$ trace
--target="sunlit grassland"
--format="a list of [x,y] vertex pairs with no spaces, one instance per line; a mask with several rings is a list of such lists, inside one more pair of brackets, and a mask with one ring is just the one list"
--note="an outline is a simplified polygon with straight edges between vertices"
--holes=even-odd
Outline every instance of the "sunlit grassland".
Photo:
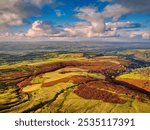
[[20,62],[10,64],[12,63],[5,63],[7,64],[0,65],[0,69],[6,69],[15,68],[26,65],[32,66],[37,65],[49,63],[52,63],[64,61],[76,61],[80,60],[78,61],[83,60],[81,61],[86,60],[86,58],[82,56],[84,55],[81,53],[74,54],[70,53],[68,54],[63,54],[57,55],[51,58],[45,59],[39,58],[41,59],[35,60],[22,61]]
[[150,80],[150,67],[144,67],[146,68],[141,68],[133,70],[132,72],[123,74],[117,77],[117,79],[131,79],[144,80]]
[[[105,79],[105,76],[101,74],[88,73],[86,70],[77,68],[65,67],[67,68],[60,69],[56,71],[52,72],[46,73],[42,75],[34,77],[31,82],[31,85],[29,85],[22,89],[22,92],[30,92],[35,91],[41,88],[43,83],[51,82],[54,81],[65,78],[75,76],[83,76],[90,77],[98,79]],[[63,72],[67,72],[68,73],[63,73]]]
[[[37,112],[66,112],[70,113],[71,112],[73,113],[78,112],[76,113],[85,112],[91,113],[95,112],[100,113],[110,113],[108,112],[117,113],[115,112],[119,113],[136,112],[146,112],[150,111],[150,101],[143,103],[142,103],[137,100],[136,99],[127,101],[125,104],[117,104],[104,102],[100,100],[86,99],[83,98],[78,96],[79,95],[74,94],[73,91],[76,88],[73,88],[66,91],[60,95],[58,97],[53,103],[44,105],[44,106],[36,111]],[[145,107],[141,107],[142,104]]]

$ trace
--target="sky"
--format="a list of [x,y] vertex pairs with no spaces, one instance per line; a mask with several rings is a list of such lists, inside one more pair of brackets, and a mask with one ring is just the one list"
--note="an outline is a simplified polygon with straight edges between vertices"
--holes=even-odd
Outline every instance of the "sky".
[[0,0],[0,41],[13,41],[22,40],[20,41],[29,40],[60,40],[90,40],[94,39],[98,40],[117,41],[150,41],[150,0]]

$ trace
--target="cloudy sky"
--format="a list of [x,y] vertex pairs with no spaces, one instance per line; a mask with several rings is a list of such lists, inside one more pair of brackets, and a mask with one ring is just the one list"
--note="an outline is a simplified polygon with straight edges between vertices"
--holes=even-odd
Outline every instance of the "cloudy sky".
[[11,40],[63,40],[74,39],[78,40],[82,39],[86,39],[115,40],[121,40],[121,39],[129,41],[139,40],[144,41],[150,41],[150,0],[0,0],[0,41]]

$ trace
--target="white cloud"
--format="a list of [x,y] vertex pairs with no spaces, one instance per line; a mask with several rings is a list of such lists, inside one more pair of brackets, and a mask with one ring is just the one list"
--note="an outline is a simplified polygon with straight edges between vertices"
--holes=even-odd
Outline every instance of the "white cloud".
[[59,32],[54,28],[52,24],[43,22],[44,21],[38,21],[40,20],[36,21],[32,24],[32,26],[28,31],[26,35],[26,36],[31,37],[46,37],[55,36],[56,34],[56,37]]
[[10,26],[15,26],[20,25],[22,24],[22,20],[20,16],[15,7],[16,3],[19,3],[19,0],[12,0],[14,1],[8,0],[1,0],[0,3],[0,26],[4,27],[5,25],[5,27]]
[[69,27],[65,27],[64,30],[65,32],[66,30],[66,34],[71,37],[92,37],[96,35],[97,34],[93,33],[92,28],[92,26],[87,23],[83,22],[85,23],[77,23],[73,26]]
[[15,32],[2,32],[4,33],[0,33],[0,41],[9,41],[16,40],[14,41],[18,40],[22,40],[26,38],[25,33],[21,32],[13,33]]
[[132,32],[130,33],[130,37],[133,38],[142,37],[144,39],[150,39],[150,32],[138,31],[136,32]]
[[[112,8],[112,9],[109,14],[108,7],[105,8],[107,9],[103,11],[105,12],[99,12],[98,13],[97,8],[93,7],[86,7],[75,9],[79,12],[78,13],[76,16],[80,19],[85,21],[86,22],[81,22],[77,23],[74,25],[69,27],[65,27],[64,29],[67,33],[67,36],[78,37],[112,37],[121,36],[119,33],[118,29],[133,28],[140,27],[140,24],[138,24],[133,22],[127,21],[129,22],[111,22],[105,23],[104,20],[107,16],[108,17],[110,18],[114,16],[116,19],[120,17],[121,15],[118,10],[118,14],[116,18],[115,14],[117,13],[111,11],[115,9],[115,8],[111,6],[109,9]],[[114,5],[117,6],[118,8],[122,8],[120,7],[118,7],[118,5]],[[120,12],[124,12],[123,10]],[[104,15],[105,14],[107,15]]]
[[150,39],[150,32],[146,32],[142,34],[142,38],[145,39]]
[[66,14],[64,13],[60,10],[55,10],[55,12],[58,17],[63,16]]
[[[75,24],[75,25],[67,27],[64,28],[64,31],[66,31],[66,35],[68,36],[75,37],[85,37],[89,38],[96,37],[125,37],[128,35],[123,29],[136,28],[141,26],[140,24],[128,21],[126,22],[119,22],[118,20],[122,15],[126,14],[131,11],[129,9],[122,6],[123,5],[115,4],[111,4],[113,5],[106,6],[106,8],[101,12],[98,11],[96,7],[87,7],[77,8],[76,10],[77,12],[76,17],[82,20],[84,20],[84,22],[80,22]],[[111,22],[105,23],[105,18],[112,18],[113,22]],[[145,37],[144,35],[143,38],[147,38],[148,37],[145,33]],[[121,32],[120,29],[122,29],[123,30]]]
[[106,6],[106,7],[102,13],[103,17],[106,18],[112,18],[112,21],[118,21],[119,18],[124,15],[130,12],[131,11],[127,8],[122,6],[123,5],[117,4],[114,4],[110,5]]
[[98,0],[101,2],[112,2],[112,0]]
[[[6,40],[8,37],[17,38],[32,38],[43,37],[52,38],[52,39],[57,37],[58,39],[61,37],[77,37],[75,38],[81,37],[85,38],[100,37],[109,37],[126,36],[134,38],[138,37],[142,37],[144,39],[150,39],[150,33],[148,32],[133,32],[129,34],[125,31],[123,31],[123,29],[128,28],[133,28],[140,27],[140,25],[136,23],[132,22],[120,22],[118,21],[120,17],[129,13],[135,12],[139,12],[150,11],[149,0],[142,1],[132,0],[115,0],[115,2],[112,0],[100,0],[98,1],[105,2],[111,2],[110,4],[105,7],[103,11],[100,12],[96,7],[87,7],[77,8],[76,11],[77,12],[76,17],[83,21],[79,22],[74,25],[70,26],[67,26],[60,30],[57,30],[52,24],[43,22],[44,21],[35,21],[27,32],[21,33],[20,32],[16,33],[4,33],[4,35],[0,35],[0,37],[6,37]],[[0,27],[19,26],[23,24],[23,19],[29,16],[35,16],[40,15],[40,11],[42,6],[45,4],[50,4],[54,1],[52,0],[1,0],[0,3]],[[57,16],[61,16],[65,14],[59,10],[54,10]],[[105,18],[111,18],[112,22],[105,23]],[[135,6],[135,1],[137,1],[136,5],[138,6]]]
[[112,30],[103,32],[97,32],[93,31],[93,26],[88,23],[84,22],[80,23],[77,23],[76,25],[69,27],[64,28],[64,29],[67,33],[67,36],[74,37],[85,37],[89,38],[96,37],[110,37],[117,36],[116,30]]
[[2,13],[1,16],[0,21],[0,25],[5,26],[18,26],[23,24],[22,20],[20,18],[17,14],[9,12],[4,12],[6,13]]
[[103,18],[100,12],[97,11],[97,8],[93,7],[85,7],[81,8],[77,8],[76,10],[78,13],[77,12],[76,17],[80,19],[86,21],[84,22],[79,22],[74,25],[70,27],[66,27],[65,26],[64,31],[66,31],[66,35],[68,36],[75,37],[90,37],[88,38],[95,37],[99,37],[108,36],[110,33],[111,37],[113,33],[114,34],[113,32],[112,34],[112,31],[108,33],[109,32],[105,32],[105,23]]
[[6,31],[2,33],[1,31],[0,34],[0,40],[7,40],[5,41],[10,40],[47,40],[51,38],[53,39],[54,37],[57,38],[61,37],[65,37],[66,35],[64,31],[60,31],[55,28],[52,23],[45,22],[43,21],[38,20],[34,22],[33,22],[30,29],[26,32],[8,32]]
[[53,2],[53,0],[25,0],[28,1],[38,6],[41,6],[45,4],[49,4]]
[[[140,27],[140,24],[138,24],[133,22],[127,21],[129,22],[111,22],[105,23],[104,20],[106,16],[105,15],[104,17],[104,12],[106,13],[106,11],[105,9],[102,13],[97,11],[97,8],[93,7],[82,7],[84,8],[79,8],[75,10],[79,12],[78,13],[76,16],[80,19],[86,21],[84,22],[79,22],[74,25],[69,27],[65,27],[64,30],[65,31],[67,36],[76,37],[90,37],[88,38],[97,37],[111,37],[122,36],[123,33],[119,34],[121,32],[117,30],[119,29],[132,28]],[[114,15],[112,15],[107,12],[110,15],[107,15],[107,17],[111,17]]]
[[84,22],[79,22],[74,25],[69,27],[65,27],[64,30],[65,31],[67,36],[76,37],[90,37],[88,38],[95,37],[102,37],[107,36],[111,35],[109,36],[114,36],[116,35],[115,31],[110,31],[105,32],[105,23],[101,13],[97,11],[97,8],[93,7],[83,7],[81,8],[77,8],[76,10],[77,12],[76,17],[80,19],[86,21]]
[[17,26],[23,24],[23,19],[29,16],[35,16],[40,15],[40,7],[41,7],[45,4],[50,4],[54,1],[50,0],[1,0],[0,3],[0,25],[1,27],[5,26],[6,27],[13,26]]
[[92,28],[91,27],[91,31],[97,33],[101,33],[105,31],[105,25],[104,20],[100,12],[99,13],[95,7],[82,7],[84,8],[79,8],[77,9],[78,13],[76,16],[81,19],[86,21],[90,24]]
[[132,28],[136,28],[142,26],[140,24],[128,21],[126,22],[110,22],[106,23],[106,26],[107,30],[114,30],[121,29]]

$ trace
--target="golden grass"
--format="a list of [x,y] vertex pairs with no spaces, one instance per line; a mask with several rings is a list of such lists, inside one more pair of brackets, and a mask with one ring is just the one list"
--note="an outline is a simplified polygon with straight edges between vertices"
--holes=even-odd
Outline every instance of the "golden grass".
[[34,85],[29,85],[22,89],[23,94],[24,93],[28,93],[39,90],[41,88],[42,84],[32,84]]
[[133,70],[132,72],[123,74],[117,77],[117,79],[131,79],[144,80],[150,80],[150,67],[144,67],[146,68],[141,68]]

